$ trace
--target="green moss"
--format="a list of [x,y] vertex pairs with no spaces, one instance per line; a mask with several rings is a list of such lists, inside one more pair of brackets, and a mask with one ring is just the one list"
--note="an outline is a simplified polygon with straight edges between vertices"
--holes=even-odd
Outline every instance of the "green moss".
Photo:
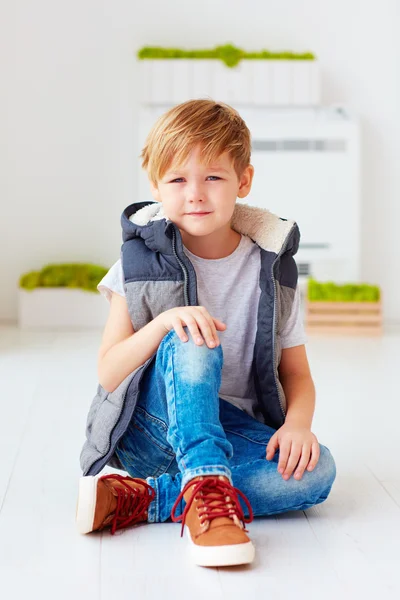
[[332,282],[326,282],[322,283],[310,278],[308,281],[308,288],[307,293],[309,301],[365,302],[378,302],[380,299],[380,287],[367,284],[350,284],[338,285]]
[[226,44],[222,46],[218,46],[213,49],[195,50],[186,50],[175,48],[152,47],[148,46],[144,47],[138,51],[137,56],[140,60],[149,59],[217,59],[221,60],[229,67],[235,67],[243,59],[270,60],[315,60],[315,55],[309,52],[303,53],[296,53],[288,51],[280,52],[271,52],[265,49],[258,52],[247,52],[230,44]]
[[100,281],[108,271],[108,269],[98,265],[79,263],[66,263],[62,264],[50,264],[46,266],[40,271],[34,271],[23,274],[20,278],[18,286],[30,291],[39,287],[60,287],[77,288],[92,292],[98,293],[97,286]]

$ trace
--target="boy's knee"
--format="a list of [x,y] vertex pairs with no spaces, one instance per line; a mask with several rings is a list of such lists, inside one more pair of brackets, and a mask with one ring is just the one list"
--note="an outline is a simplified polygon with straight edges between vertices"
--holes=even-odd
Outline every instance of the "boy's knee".
[[209,348],[204,340],[200,345],[195,342],[186,325],[184,329],[189,339],[184,343],[173,328],[163,339],[164,347],[173,346],[174,355],[179,357],[174,366],[175,369],[179,369],[184,378],[193,382],[199,381],[203,379],[205,375],[210,375],[210,369],[213,365],[217,368],[221,369],[223,361],[222,345],[213,348]]
[[315,471],[318,469],[319,476],[323,482],[328,485],[332,485],[336,477],[336,464],[332,455],[329,449],[325,445],[320,444],[320,455]]

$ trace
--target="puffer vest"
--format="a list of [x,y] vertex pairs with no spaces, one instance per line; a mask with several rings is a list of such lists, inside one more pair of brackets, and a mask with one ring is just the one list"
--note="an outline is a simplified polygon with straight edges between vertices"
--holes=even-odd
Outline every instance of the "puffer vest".
[[[260,262],[259,285],[261,290],[257,316],[257,330],[254,347],[252,369],[258,405],[259,420],[276,429],[284,424],[287,405],[278,371],[281,355],[280,333],[284,327],[291,312],[298,279],[297,265],[293,257],[298,249],[300,234],[297,224],[293,221],[281,218],[267,210],[241,203],[236,203],[231,222],[232,229],[251,238],[260,247]],[[184,252],[181,234],[178,227],[164,214],[163,205],[157,202],[133,203],[125,209],[121,217],[123,236],[121,256],[127,305],[134,330],[138,331],[162,312],[177,306],[198,306],[196,274],[193,265]],[[141,380],[157,355],[156,351],[148,360],[129,374],[113,392],[108,392],[99,384],[88,413],[86,427],[86,439],[80,455],[80,463],[84,475],[97,475],[107,464],[115,468],[124,469],[113,451],[125,432],[132,417],[140,391]]]

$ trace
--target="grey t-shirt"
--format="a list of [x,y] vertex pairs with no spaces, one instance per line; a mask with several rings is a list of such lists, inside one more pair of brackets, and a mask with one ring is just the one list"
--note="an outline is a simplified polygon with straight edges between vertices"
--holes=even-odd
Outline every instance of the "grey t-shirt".
[[[251,370],[257,325],[257,312],[261,291],[259,287],[260,257],[260,248],[247,236],[242,234],[240,243],[230,256],[218,259],[207,259],[196,256],[184,246],[184,251],[192,263],[197,276],[199,305],[205,306],[210,315],[223,321],[227,326],[224,331],[217,331],[223,351],[224,359],[219,396],[255,418],[256,412],[256,397]],[[297,286],[291,314],[285,327],[280,333],[282,349],[307,343],[301,312],[300,291]],[[121,261],[118,260],[98,285],[98,290],[110,301],[112,291],[125,297]]]

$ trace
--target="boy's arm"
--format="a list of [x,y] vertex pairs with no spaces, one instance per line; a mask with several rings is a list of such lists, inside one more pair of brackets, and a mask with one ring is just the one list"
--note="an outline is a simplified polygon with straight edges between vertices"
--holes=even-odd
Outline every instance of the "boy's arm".
[[278,369],[279,376],[287,401],[287,411],[285,423],[291,422],[311,429],[312,422],[315,406],[315,387],[311,375],[304,344],[282,350],[281,360]]
[[98,376],[99,382],[106,391],[113,392],[127,376],[130,373],[141,365],[157,351],[159,345],[166,334],[166,330],[159,318],[155,318],[137,332],[134,331],[130,318],[126,299],[113,291],[111,299],[110,311],[104,331],[101,345],[98,354]]

